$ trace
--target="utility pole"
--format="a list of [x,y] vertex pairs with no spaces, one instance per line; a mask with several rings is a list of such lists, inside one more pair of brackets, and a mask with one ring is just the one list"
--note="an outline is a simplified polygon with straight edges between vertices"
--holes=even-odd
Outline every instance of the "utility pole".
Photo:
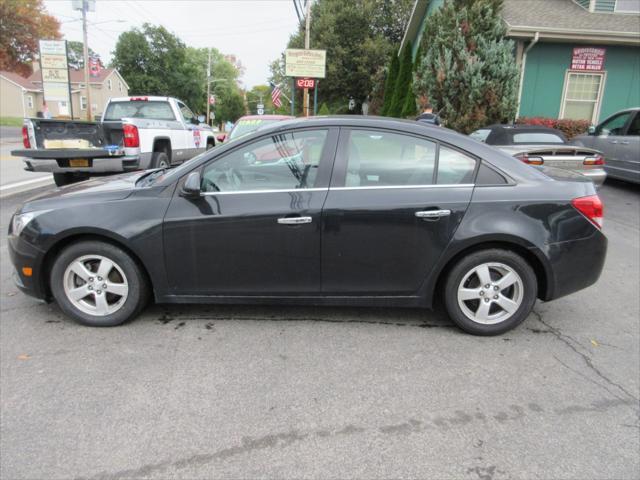
[[84,67],[84,75],[87,98],[87,120],[92,122],[92,108],[90,87],[89,80],[89,65],[87,23],[88,0],[82,0],[82,12],[83,34],[83,45]]
[[[311,0],[306,0],[305,5],[306,9],[305,20],[306,24],[305,29],[305,49],[310,49],[310,22],[311,4]],[[309,95],[308,88],[305,88],[303,94],[303,116],[309,116]]]
[[206,113],[206,123],[210,126],[210,88],[211,66],[211,48],[209,48],[208,55],[207,77],[206,82],[207,80],[207,93],[206,106],[207,104]]

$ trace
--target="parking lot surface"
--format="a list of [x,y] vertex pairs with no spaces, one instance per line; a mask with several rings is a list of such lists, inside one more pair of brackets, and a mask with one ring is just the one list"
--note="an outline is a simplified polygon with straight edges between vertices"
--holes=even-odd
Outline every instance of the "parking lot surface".
[[382,309],[215,306],[150,306],[137,321],[118,328],[98,329],[79,326],[66,319],[55,305],[44,305],[23,295],[13,286],[5,236],[10,216],[27,194],[1,200],[0,441],[0,477],[4,479],[41,478],[312,478],[573,479],[636,479],[640,477],[640,383],[640,190],[622,183],[608,182],[600,192],[605,204],[605,232],[609,238],[609,254],[600,282],[577,294],[548,303],[538,302],[532,315],[517,329],[500,337],[480,338],[461,333],[438,311]]

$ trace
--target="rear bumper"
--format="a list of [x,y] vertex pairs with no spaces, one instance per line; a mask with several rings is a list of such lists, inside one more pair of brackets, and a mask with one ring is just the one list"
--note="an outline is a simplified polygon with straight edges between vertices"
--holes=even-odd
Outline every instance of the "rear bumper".
[[548,287],[546,297],[542,300],[550,300],[565,296],[593,285],[599,278],[605,263],[608,242],[605,235],[594,227],[594,234],[587,238],[579,240],[560,242],[547,245],[546,254],[550,264],[551,276],[551,283]]
[[596,186],[596,187],[600,187],[604,182],[607,176],[606,170],[598,168],[597,169],[583,170],[577,170],[576,172],[581,174],[585,176],[591,180]]
[[91,167],[61,167],[57,159],[38,159],[24,158],[23,161],[25,166],[24,169],[28,171],[39,172],[62,173],[97,173],[124,172],[136,170],[147,167],[142,160],[142,155],[132,156],[97,158],[91,159]]

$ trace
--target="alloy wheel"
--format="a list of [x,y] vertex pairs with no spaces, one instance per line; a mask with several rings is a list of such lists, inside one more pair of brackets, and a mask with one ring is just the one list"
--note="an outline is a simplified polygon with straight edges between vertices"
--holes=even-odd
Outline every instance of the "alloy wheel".
[[513,268],[503,263],[491,262],[493,263],[484,263],[475,267],[465,274],[458,287],[457,295],[458,305],[466,317],[475,322],[488,325],[500,323],[508,319],[514,315],[521,305],[524,297],[524,285],[522,279]]
[[69,264],[63,278],[65,295],[75,308],[87,314],[98,316],[104,316],[112,314],[119,310],[125,304],[129,291],[129,285],[126,277],[121,267],[111,259],[100,255],[86,255],[78,258]]

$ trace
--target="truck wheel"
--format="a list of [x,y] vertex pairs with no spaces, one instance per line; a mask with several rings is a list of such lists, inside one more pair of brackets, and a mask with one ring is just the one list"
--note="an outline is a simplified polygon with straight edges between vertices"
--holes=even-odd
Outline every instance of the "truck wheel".
[[153,152],[151,161],[150,168],[169,168],[170,166],[169,158],[165,152]]
[[88,176],[84,176],[78,175],[71,173],[53,173],[54,183],[55,181],[56,186],[60,187],[85,180],[89,178]]

